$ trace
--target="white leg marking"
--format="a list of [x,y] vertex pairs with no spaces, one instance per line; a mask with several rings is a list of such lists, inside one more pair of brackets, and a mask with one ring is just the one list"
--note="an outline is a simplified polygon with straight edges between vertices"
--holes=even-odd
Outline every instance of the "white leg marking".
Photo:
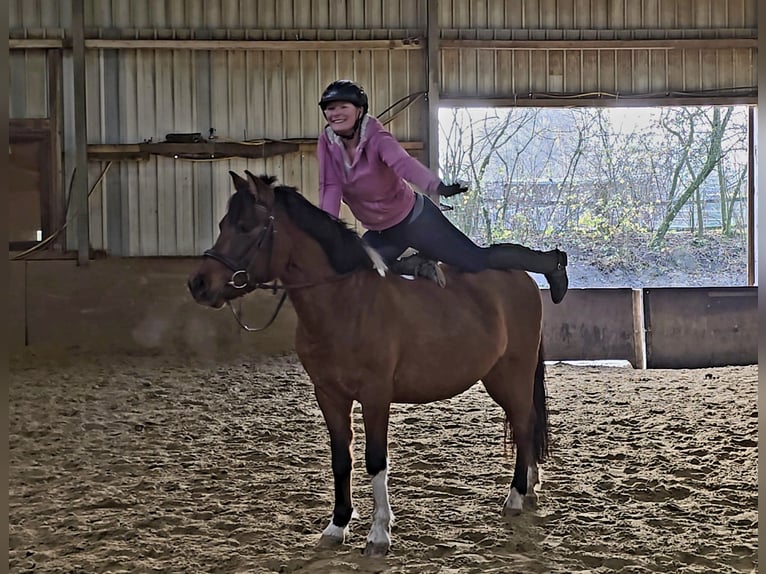
[[322,533],[322,538],[326,540],[334,542],[343,543],[348,532],[348,526],[344,527],[340,527],[333,524],[332,520],[331,518],[330,524],[326,527]]
[[393,514],[390,506],[387,488],[387,480],[388,470],[384,469],[374,476],[372,480],[374,501],[374,511],[372,527],[367,538],[366,554],[385,554],[388,550],[390,546],[390,527],[393,522]]
[[538,497],[535,487],[541,484],[540,472],[537,463],[533,463],[528,467],[527,486],[527,492],[526,497],[530,503],[535,503]]
[[504,503],[502,514],[506,516],[512,516],[519,515],[522,511],[524,499],[514,486],[512,487],[509,494]]

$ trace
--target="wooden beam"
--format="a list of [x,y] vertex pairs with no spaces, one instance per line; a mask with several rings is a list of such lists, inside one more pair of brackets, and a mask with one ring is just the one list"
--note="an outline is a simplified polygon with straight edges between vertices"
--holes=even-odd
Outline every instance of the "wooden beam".
[[685,38],[683,39],[628,39],[606,40],[484,40],[462,39],[441,39],[441,47],[445,49],[477,49],[500,50],[680,50],[703,49],[707,50],[726,49],[757,49],[757,38]]
[[[171,49],[215,51],[220,50],[302,51],[385,50],[418,50],[424,47],[421,38],[382,40],[221,40],[123,39],[91,38],[85,40],[85,49]],[[560,40],[440,39],[440,48],[447,49],[528,50],[681,50],[704,49],[709,50],[732,49],[757,49],[757,38],[669,38],[665,39],[616,39]],[[67,48],[71,45],[70,40],[58,39],[33,39],[9,38],[9,50]]]
[[756,243],[756,221],[755,212],[758,199],[755,186],[756,174],[756,163],[757,159],[755,134],[756,130],[755,111],[756,107],[752,106],[748,109],[748,145],[747,186],[747,265],[747,284],[750,286],[756,285],[758,259],[756,255],[757,244]]
[[[316,149],[316,139],[295,139],[287,141],[269,141],[261,143],[243,142],[165,143],[167,142],[132,144],[91,144],[87,146],[89,161],[144,161],[149,159],[152,154],[173,157],[177,155],[179,159],[221,159],[229,157],[258,158],[265,158],[283,154],[306,151],[311,152]],[[424,148],[423,142],[416,141],[400,142],[404,149],[418,151]]]
[[584,94],[580,96],[576,94],[567,95],[562,93],[559,97],[532,96],[479,98],[443,95],[440,100],[441,107],[464,107],[468,108],[483,107],[634,107],[669,106],[737,105],[752,105],[756,104],[758,96],[754,93],[747,95],[712,94],[703,96],[643,96],[636,94],[625,94],[616,96],[612,94],[601,96]]
[[[440,102],[440,87],[441,83],[440,60],[440,33],[438,21],[439,9],[439,0],[428,0],[426,5],[427,13],[427,54],[426,58],[427,78],[427,130],[425,139],[427,143],[426,163],[433,172],[438,174],[439,162],[438,136],[439,132],[438,114]],[[437,199],[436,195],[431,199]]]
[[71,202],[76,218],[75,232],[77,238],[78,266],[88,266],[90,250],[88,192],[86,92],[85,65],[84,28],[84,0],[72,0],[72,22],[71,26],[74,97],[73,99],[76,170],[71,192],[73,196]]
[[[116,39],[92,38],[85,40],[85,49],[146,49],[203,50],[208,51],[235,50],[285,51],[294,50],[326,51],[355,50],[385,51],[394,50],[417,50],[422,49],[420,38],[371,40],[201,40],[143,39]],[[55,39],[12,39],[8,42],[11,50],[51,48],[67,48],[71,46],[69,40]]]

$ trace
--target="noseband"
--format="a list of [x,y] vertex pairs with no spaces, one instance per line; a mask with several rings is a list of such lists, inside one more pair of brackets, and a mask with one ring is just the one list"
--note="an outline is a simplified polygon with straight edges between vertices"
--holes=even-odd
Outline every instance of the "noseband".
[[[236,289],[244,289],[248,287],[257,288],[266,286],[262,283],[258,283],[251,285],[248,271],[249,261],[246,265],[239,261],[217,252],[212,248],[204,251],[203,256],[211,258],[219,262],[232,271],[232,275],[226,284]],[[269,214],[267,224],[245,251],[245,255],[249,254],[254,248],[259,249],[262,245],[267,237],[273,238],[275,232],[274,227],[274,218],[272,214]],[[269,260],[272,254],[269,251]]]

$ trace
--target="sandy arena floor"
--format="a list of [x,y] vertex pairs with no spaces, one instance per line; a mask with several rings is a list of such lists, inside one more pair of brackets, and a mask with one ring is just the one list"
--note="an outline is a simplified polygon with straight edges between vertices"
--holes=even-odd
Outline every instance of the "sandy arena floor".
[[355,410],[355,503],[361,518],[353,520],[348,544],[334,548],[317,547],[318,536],[329,520],[332,504],[332,484],[327,433],[306,374],[294,356],[213,363],[174,357],[54,357],[25,354],[10,361],[10,571],[56,573],[97,572],[238,573],[283,572],[322,573],[364,572],[411,573],[642,573],[646,572],[707,573],[755,572],[757,568],[757,367],[648,371],[556,365],[547,368],[553,453],[543,467],[538,507],[517,518],[504,520],[499,513],[510,482],[513,460],[503,452],[503,414],[480,385],[453,399],[423,406],[394,405],[390,433],[390,496],[396,519],[391,552],[384,560],[362,557],[372,506],[370,482],[364,472],[362,415]]

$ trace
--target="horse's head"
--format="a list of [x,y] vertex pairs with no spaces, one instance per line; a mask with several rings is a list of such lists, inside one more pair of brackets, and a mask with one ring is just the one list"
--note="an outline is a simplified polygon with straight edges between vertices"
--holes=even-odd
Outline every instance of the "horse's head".
[[255,176],[246,170],[246,179],[230,171],[236,190],[229,201],[228,210],[219,223],[219,234],[212,248],[205,252],[203,261],[195,273],[188,279],[188,287],[196,302],[218,308],[230,300],[250,292],[259,286],[275,278],[272,263],[274,256],[274,190],[271,185],[275,178],[264,176]]

